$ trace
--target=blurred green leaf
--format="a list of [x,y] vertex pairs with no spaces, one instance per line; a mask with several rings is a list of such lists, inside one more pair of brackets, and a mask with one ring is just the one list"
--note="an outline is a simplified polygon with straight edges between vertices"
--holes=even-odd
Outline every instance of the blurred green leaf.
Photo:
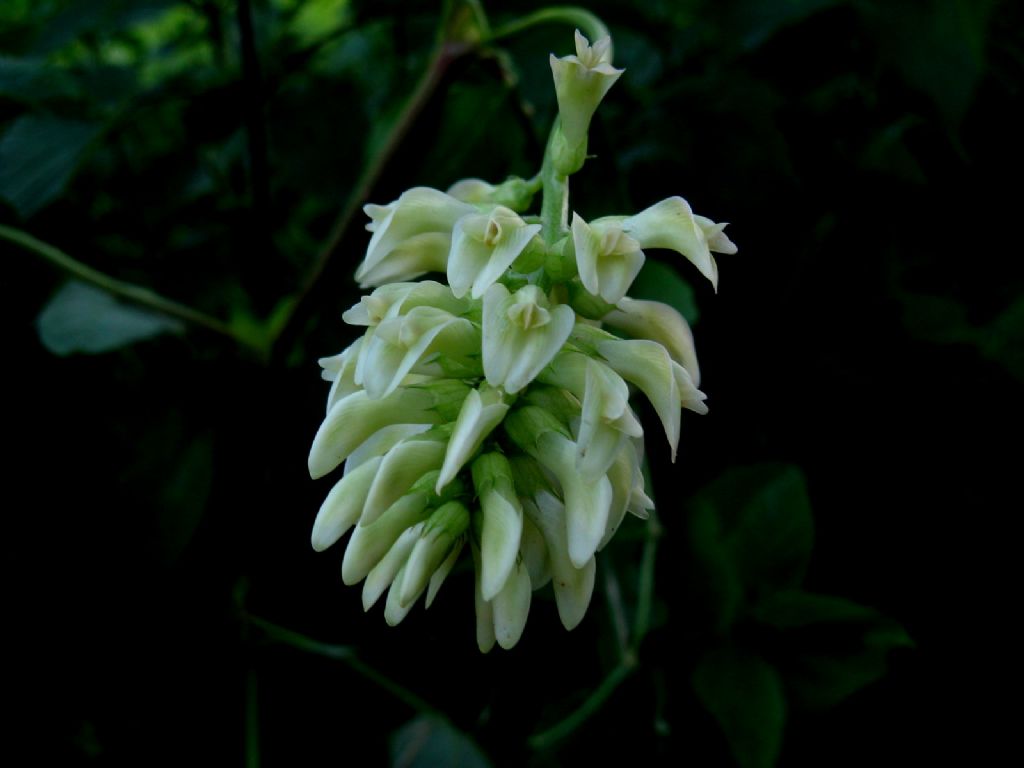
[[730,5],[730,20],[733,31],[744,48],[753,49],[763,44],[783,28],[800,22],[816,13],[840,4],[840,0],[775,0],[768,2],[761,0],[740,0]]
[[702,658],[693,674],[693,687],[703,706],[715,717],[727,739],[734,757],[741,768],[770,768],[775,765],[780,750],[786,715],[786,704],[781,682],[775,669],[760,657],[733,647],[712,650]]
[[8,200],[23,218],[29,216],[58,197],[80,163],[87,147],[100,134],[100,126],[94,123],[47,116],[26,115],[20,118],[9,128],[0,140],[0,196]]
[[95,354],[109,351],[166,333],[179,333],[184,329],[179,321],[157,312],[121,303],[105,292],[84,283],[72,281],[65,284],[50,300],[37,318],[36,325],[41,342],[51,352],[62,357],[75,353]]
[[931,343],[946,344],[972,341],[973,330],[967,318],[966,307],[960,302],[949,297],[905,293],[901,298],[903,309],[903,323],[909,333],[914,337]]
[[1024,298],[1019,298],[1006,309],[979,335],[982,353],[987,357],[1003,365],[1009,373],[1020,381],[1024,381]]
[[733,572],[754,604],[761,597],[782,589],[798,586],[803,580],[813,544],[813,520],[804,477],[799,469],[790,465],[766,464],[729,470],[695,496],[694,530],[701,535],[694,537],[694,547],[705,547],[704,558],[719,561],[719,568]]
[[65,71],[48,64],[43,58],[22,58],[7,56],[0,56],[0,96],[24,102],[34,102],[60,95],[70,94],[72,85]]
[[437,717],[423,715],[414,719],[395,732],[391,741],[391,768],[433,768],[437,766],[450,766],[454,768],[488,768],[492,765],[489,760],[467,735]]
[[868,621],[880,617],[875,610],[841,597],[811,593],[800,590],[785,590],[766,597],[756,608],[756,619],[779,629],[788,629],[799,628],[822,623],[843,623]]
[[931,0],[901,5],[897,13],[889,3],[863,3],[861,8],[888,58],[907,83],[930,97],[947,120],[955,124],[960,122],[971,102],[975,88],[984,71],[989,22],[998,0]]
[[671,267],[663,263],[648,258],[629,292],[632,298],[660,301],[673,307],[692,325],[698,321],[699,314],[692,287]]
[[787,688],[794,702],[807,709],[824,709],[834,706],[857,691],[884,676],[888,668],[889,655],[895,649],[913,647],[913,642],[906,632],[893,621],[878,616],[874,624],[865,631],[856,647],[844,649],[830,648],[803,654],[786,664],[784,670]]

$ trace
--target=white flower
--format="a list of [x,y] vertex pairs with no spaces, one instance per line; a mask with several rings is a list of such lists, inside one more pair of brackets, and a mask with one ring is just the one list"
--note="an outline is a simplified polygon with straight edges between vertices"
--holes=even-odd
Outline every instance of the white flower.
[[700,386],[700,371],[691,329],[684,317],[672,307],[661,302],[629,299],[628,297],[620,300],[616,309],[602,317],[602,323],[625,332],[635,338],[652,340],[664,346],[672,358],[686,369],[695,385]]
[[439,380],[399,388],[386,397],[373,400],[362,390],[353,393],[339,401],[331,408],[315,436],[308,459],[308,468],[313,479],[324,476],[336,467],[365,440],[382,428],[395,424],[441,424],[454,420],[469,389],[464,383],[452,380]]
[[558,58],[552,54],[550,59],[561,121],[561,129],[569,147],[575,147],[586,141],[589,124],[597,107],[608,91],[624,71],[611,67],[611,38],[606,36],[591,45],[578,29],[575,33],[576,54]]
[[373,233],[364,260],[356,271],[356,278],[363,287],[399,279],[407,279],[432,270],[443,271],[444,245],[448,243],[455,222],[462,216],[475,211],[474,207],[438,190],[418,186],[402,194],[399,199],[385,206],[369,204],[363,208],[371,220],[366,229]]
[[622,230],[637,241],[641,248],[662,248],[676,251],[692,262],[717,290],[718,270],[711,251],[729,254],[737,253],[737,248],[724,233],[725,223],[717,224],[704,217],[694,215],[689,205],[683,198],[676,196],[662,201],[633,216],[625,218],[621,223]]
[[484,296],[482,322],[483,368],[488,383],[494,387],[501,387],[512,394],[526,387],[553,358],[566,342],[575,322],[575,314],[571,307],[563,304],[552,307],[538,286],[527,285],[512,295],[502,284],[493,284]]
[[509,407],[503,400],[501,393],[483,382],[479,390],[471,390],[463,404],[453,429],[448,445],[436,490],[439,494],[442,488],[450,482],[479,448],[483,441],[503,419]]
[[653,405],[663,425],[670,444],[674,461],[678,444],[680,425],[680,405],[701,414],[707,413],[707,408],[704,404],[705,395],[696,388],[685,369],[673,360],[663,346],[653,341],[641,340],[612,340],[598,342],[597,351],[618,374],[641,389]]
[[601,224],[600,219],[589,226],[578,214],[574,213],[571,228],[579,277],[585,288],[591,293],[600,297],[608,303],[615,304],[623,298],[643,266],[645,257],[638,242],[624,232],[621,226],[610,222]]
[[480,298],[484,293],[512,264],[542,228],[540,224],[528,224],[511,209],[497,205],[489,214],[472,213],[461,218],[455,223],[447,266],[448,279],[454,296],[461,297],[470,291],[472,298]]
[[492,600],[504,586],[514,566],[519,552],[523,527],[523,510],[515,490],[512,469],[507,459],[502,454],[494,452],[481,456],[473,464],[473,484],[480,502],[482,523],[480,536],[481,558],[480,574],[482,594],[485,600]]
[[445,354],[455,360],[465,360],[479,351],[480,330],[466,319],[457,317],[442,309],[428,306],[415,306],[405,314],[386,318],[368,332],[359,353],[354,382],[362,385],[371,398],[381,398],[393,392],[410,372],[422,361]]

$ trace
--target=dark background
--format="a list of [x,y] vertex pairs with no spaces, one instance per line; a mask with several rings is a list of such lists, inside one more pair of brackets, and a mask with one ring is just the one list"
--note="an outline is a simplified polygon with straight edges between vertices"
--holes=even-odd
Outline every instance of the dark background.
[[[668,465],[656,421],[646,420],[660,526],[654,624],[639,652],[640,666],[593,717],[554,748],[532,751],[525,738],[571,711],[613,666],[603,570],[588,617],[571,635],[561,630],[549,592],[536,594],[524,639],[513,652],[477,652],[468,572],[456,572],[429,613],[415,612],[396,630],[361,610],[358,589],[340,585],[340,550],[314,555],[307,534],[327,485],[309,481],[304,461],[327,395],[315,362],[353,340],[339,314],[359,297],[351,276],[367,241],[357,214],[312,289],[305,282],[352,195],[387,203],[409,187],[536,172],[554,107],[547,53],[570,53],[571,27],[541,25],[453,61],[397,146],[386,140],[432,53],[442,9],[426,2],[32,2],[16,0],[0,9],[0,224],[24,230],[87,264],[227,320],[235,338],[193,327],[96,354],[53,354],[95,347],[95,298],[58,307],[62,321],[37,321],[67,275],[2,239],[7,408],[8,627],[23,737],[39,755],[67,764],[387,765],[394,733],[417,713],[346,664],[275,642],[245,618],[255,615],[322,641],[354,647],[361,659],[426,699],[500,765],[571,765],[623,757],[639,764],[733,765],[728,740],[690,687],[694,670],[715,647],[741,648],[781,670],[788,702],[779,766],[918,765],[941,756],[980,765],[1010,724],[991,687],[1013,689],[1017,654],[1007,629],[1016,602],[1004,595],[1016,549],[1007,528],[1019,509],[1024,270],[1013,234],[1020,208],[1023,42],[1020,4],[989,1],[594,2],[589,7],[609,24],[625,74],[601,108],[590,138],[594,158],[572,182],[573,206],[587,217],[637,211],[669,195],[684,195],[698,213],[726,222],[740,253],[721,257],[718,296],[682,260],[652,253],[691,285],[672,294],[692,316],[711,415],[684,417],[679,460]],[[814,546],[803,587],[878,609],[866,626],[818,627],[792,638],[744,617],[724,629],[694,520],[780,474],[796,483],[792,504],[813,508]],[[726,729],[745,766],[773,764],[769,722],[779,709],[738,684],[727,697],[725,718],[762,725]],[[629,519],[601,563],[614,564],[629,603],[644,525]],[[808,706],[786,670],[809,653],[825,661],[815,689],[834,706]],[[537,4],[491,2],[485,8],[496,27]],[[899,623],[915,646],[871,646]],[[302,296],[294,315],[280,300]]]

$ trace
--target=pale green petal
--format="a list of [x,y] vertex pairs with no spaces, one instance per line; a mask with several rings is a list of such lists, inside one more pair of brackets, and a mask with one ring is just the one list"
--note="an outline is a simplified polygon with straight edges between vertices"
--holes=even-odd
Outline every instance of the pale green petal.
[[311,542],[314,550],[322,551],[333,545],[337,541],[359,520],[374,477],[381,461],[380,457],[369,461],[356,470],[345,475],[332,489],[321,506],[312,529]]
[[550,59],[563,131],[571,147],[585,141],[590,122],[597,107],[607,92],[624,71],[612,68],[610,60],[610,45],[605,45],[602,39],[592,47],[577,30],[576,44],[577,54],[559,58],[552,55]]
[[396,391],[384,398],[372,401],[364,391],[354,392],[336,403],[327,414],[314,439],[308,459],[308,467],[311,475],[314,479],[327,474],[340,464],[348,455],[373,434],[385,426],[396,423],[438,424],[443,422],[445,416],[435,408],[435,398],[428,390],[408,388]]
[[453,479],[458,472],[476,452],[484,440],[503,419],[509,409],[508,405],[501,401],[500,394],[493,390],[486,394],[487,404],[478,390],[472,390],[464,402],[449,441],[437,486],[437,493]]
[[478,549],[473,545],[472,550],[475,566],[475,584],[474,595],[476,626],[476,637],[479,650],[483,653],[489,652],[493,647],[496,641],[493,608],[492,603],[483,598],[481,589],[480,566],[480,557]]
[[679,438],[681,401],[677,378],[673,365],[683,369],[672,361],[664,347],[655,342],[644,340],[601,341],[597,346],[601,355],[618,374],[641,389],[650,401],[661,420],[670,444],[674,461]]
[[596,568],[596,561],[592,556],[581,568],[577,569],[569,559],[564,507],[555,497],[541,492],[536,498],[536,504],[528,506],[526,510],[535,516],[534,521],[544,537],[550,559],[556,603],[561,621],[567,630],[575,628],[583,618],[589,605],[593,592]]
[[535,286],[527,286],[511,295],[502,284],[493,284],[484,296],[483,311],[483,367],[488,382],[491,386],[504,388],[509,393],[517,392],[529,384],[563,347],[571,332],[575,321],[575,314],[569,305],[558,305],[549,309],[545,306],[546,300]]
[[540,225],[529,225],[512,210],[503,206],[496,206],[489,214],[469,214],[455,222],[447,268],[448,281],[455,296],[460,297],[471,291],[472,298],[480,298],[489,286],[501,277],[540,230]]
[[371,267],[360,270],[358,279],[360,287],[364,288],[384,285],[397,282],[410,280],[430,272],[445,273],[447,266],[447,260],[451,245],[451,235],[447,232],[426,232],[411,237],[397,245],[384,257],[380,259]]
[[651,340],[662,344],[674,360],[686,369],[695,385],[699,387],[700,373],[692,332],[689,325],[683,316],[671,306],[660,302],[631,299],[627,297],[618,302],[618,308],[603,317],[602,322],[610,327],[620,330],[634,338]]
[[383,593],[390,587],[405,564],[414,545],[420,536],[424,523],[420,523],[403,531],[397,540],[378,564],[371,569],[364,582],[362,593],[362,604],[365,611],[369,611]]
[[445,560],[435,571],[430,580],[425,601],[425,608],[429,608],[432,604],[445,580],[457,562],[465,544],[465,537],[461,537],[456,543]]
[[380,429],[372,435],[350,454],[346,460],[344,470],[346,475],[373,457],[379,457],[384,455],[396,445],[410,437],[423,433],[431,428],[431,424],[393,424]]
[[406,607],[416,600],[427,587],[431,577],[444,561],[469,526],[470,519],[468,509],[458,501],[449,501],[436,510],[427,521],[409,556],[406,569],[399,586],[398,599],[400,606]]
[[408,603],[402,604],[399,597],[405,574],[408,569],[408,561],[402,567],[392,583],[388,593],[385,605],[384,617],[387,624],[392,627],[396,626],[408,615],[420,594],[415,595]]
[[615,224],[595,224],[592,228],[579,215],[574,213],[571,227],[578,270],[581,281],[589,292],[612,304],[618,302],[625,295],[643,266],[645,257],[637,242],[622,231],[621,227]]
[[683,198],[676,196],[662,201],[625,220],[622,225],[624,231],[639,242],[641,248],[662,248],[676,251],[690,261],[717,288],[717,268],[712,257],[704,231],[696,220],[689,205]]
[[439,468],[443,462],[445,447],[444,442],[429,440],[408,440],[395,446],[383,458],[366,500],[360,526],[370,525],[395,502],[409,490],[415,482],[428,472]]
[[361,281],[398,247],[410,238],[427,233],[450,233],[456,221],[462,216],[475,211],[473,207],[437,190],[418,186],[407,191],[397,200],[387,206],[367,206],[363,208],[372,220],[373,232],[365,258],[356,273],[356,279]]
[[355,526],[344,555],[342,566],[342,580],[347,585],[352,585],[363,579],[391,548],[403,531],[426,518],[427,494],[420,492],[413,492],[401,498],[371,524]]
[[608,477],[586,478],[576,470],[576,447],[571,441],[554,432],[549,432],[538,439],[538,457],[557,477],[562,488],[566,519],[569,557],[576,568],[582,568],[593,555],[605,531],[612,498],[612,490]]
[[[531,517],[524,514],[520,546],[520,550],[523,562],[528,571],[532,587],[535,591],[546,585],[552,578],[551,564],[544,538]],[[525,497],[522,501],[524,509],[534,503]]]
[[503,587],[493,599],[493,615],[495,636],[498,644],[505,649],[510,649],[517,644],[525,628],[529,612],[532,591],[528,569],[521,563],[515,563],[513,568]]

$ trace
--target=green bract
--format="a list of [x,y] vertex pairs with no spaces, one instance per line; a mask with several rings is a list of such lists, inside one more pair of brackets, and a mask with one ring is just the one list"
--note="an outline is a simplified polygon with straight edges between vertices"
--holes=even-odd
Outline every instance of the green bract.
[[[309,452],[310,475],[320,478],[344,464],[344,474],[324,501],[313,527],[313,548],[325,550],[352,529],[341,568],[346,585],[365,579],[362,602],[368,611],[387,591],[385,619],[397,625],[424,593],[428,607],[460,556],[473,559],[478,647],[513,647],[524,631],[532,591],[552,582],[561,623],[570,630],[585,616],[594,586],[595,554],[609,542],[628,512],[644,518],[653,506],[646,492],[642,465],[644,431],[629,402],[631,385],[649,399],[663,426],[674,461],[680,430],[681,408],[706,413],[692,334],[683,316],[665,304],[631,299],[627,294],[645,259],[644,249],[667,249],[683,256],[717,287],[717,266],[711,254],[737,251],[719,224],[694,214],[683,198],[671,197],[633,215],[585,219],[568,205],[568,178],[585,160],[588,127],[599,103],[622,72],[612,67],[609,38],[591,44],[576,32],[576,55],[551,60],[560,113],[539,176],[493,184],[475,178],[457,182],[446,192],[417,186],[386,206],[366,205],[371,239],[356,276],[362,286],[377,288],[342,315],[346,323],[366,330],[341,354],[321,360],[324,378],[331,381],[327,413]],[[537,190],[544,190],[539,216],[528,213]],[[410,280],[428,273],[445,275],[448,283]]]

